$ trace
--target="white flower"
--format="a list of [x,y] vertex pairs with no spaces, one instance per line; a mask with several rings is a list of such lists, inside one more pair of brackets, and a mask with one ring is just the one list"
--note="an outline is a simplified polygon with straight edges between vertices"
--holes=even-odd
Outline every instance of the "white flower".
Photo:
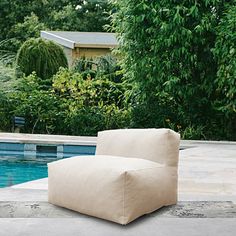
[[78,5],[74,8],[77,10],[82,8],[82,6],[80,5]]

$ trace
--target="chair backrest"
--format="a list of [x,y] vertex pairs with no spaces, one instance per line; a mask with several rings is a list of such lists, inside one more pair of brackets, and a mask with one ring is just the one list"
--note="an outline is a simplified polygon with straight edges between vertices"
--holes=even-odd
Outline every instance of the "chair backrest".
[[177,166],[178,164],[180,136],[179,134],[169,129],[120,129],[118,130],[109,130],[98,132],[98,138],[97,142],[96,155],[103,155],[122,156],[126,157],[147,159],[152,161],[170,166]]

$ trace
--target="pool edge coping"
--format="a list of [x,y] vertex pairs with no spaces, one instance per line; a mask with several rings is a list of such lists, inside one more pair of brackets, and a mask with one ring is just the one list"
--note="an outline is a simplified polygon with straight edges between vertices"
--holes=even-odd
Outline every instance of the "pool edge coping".
[[[0,142],[5,143],[11,142],[12,143],[22,143],[29,144],[33,143],[42,144],[49,144],[72,145],[80,145],[85,146],[87,145],[92,146],[96,146],[97,142],[97,137],[95,136],[79,136],[61,135],[39,134],[17,133],[10,133],[0,132]],[[207,144],[214,145],[236,145],[236,141],[220,141],[198,140],[181,140],[180,144],[182,145],[180,146],[195,147],[201,145]]]
[[41,144],[50,144],[71,145],[77,145],[88,146],[86,145],[92,146],[96,146],[97,140],[97,138],[93,136],[77,136],[57,135],[36,134],[15,133],[4,133],[0,132],[0,142],[5,143],[12,142],[10,143],[15,143],[34,144],[34,143]]

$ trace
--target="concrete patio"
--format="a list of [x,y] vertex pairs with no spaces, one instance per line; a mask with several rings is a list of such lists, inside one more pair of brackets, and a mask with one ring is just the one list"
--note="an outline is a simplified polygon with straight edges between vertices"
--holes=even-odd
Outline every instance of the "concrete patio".
[[177,236],[181,235],[194,236],[199,235],[203,236],[208,235],[221,236],[236,235],[236,143],[232,142],[212,142],[190,141],[181,141],[181,147],[185,149],[180,151],[179,174],[179,202],[177,206],[167,207],[148,215],[142,217],[129,225],[124,226],[87,216],[47,204],[47,179],[43,179],[22,184],[7,188],[0,189],[0,236],[21,236],[33,235],[37,236],[42,235],[49,236],[53,235],[60,236],[68,235],[91,236],[142,235],[154,235]]

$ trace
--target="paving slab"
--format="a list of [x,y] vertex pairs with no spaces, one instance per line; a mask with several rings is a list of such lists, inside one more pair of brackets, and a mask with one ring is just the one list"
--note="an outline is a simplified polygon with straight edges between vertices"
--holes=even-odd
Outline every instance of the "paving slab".
[[[179,202],[175,205],[164,207],[152,213],[145,216],[145,217],[168,218],[235,218],[236,222],[236,204],[228,201],[222,201],[218,202],[210,201],[189,201],[187,202]],[[31,201],[24,202],[4,201],[0,201],[0,218],[86,218],[90,219],[91,217],[60,207],[52,205],[47,202]]]
[[17,218],[9,219],[11,218],[0,219],[0,235],[3,236],[186,236],[235,236],[236,228],[235,219],[230,218],[224,219],[226,218],[200,218],[194,219],[162,218],[151,217],[143,219],[142,218],[124,226],[94,218],[90,220],[86,218],[74,218],[70,219],[66,218],[54,219],[31,218],[25,219]]
[[43,190],[27,189],[20,189],[4,188],[0,188],[0,202],[7,201],[15,201],[19,202],[30,201],[47,201],[48,197],[47,196],[47,190]]

